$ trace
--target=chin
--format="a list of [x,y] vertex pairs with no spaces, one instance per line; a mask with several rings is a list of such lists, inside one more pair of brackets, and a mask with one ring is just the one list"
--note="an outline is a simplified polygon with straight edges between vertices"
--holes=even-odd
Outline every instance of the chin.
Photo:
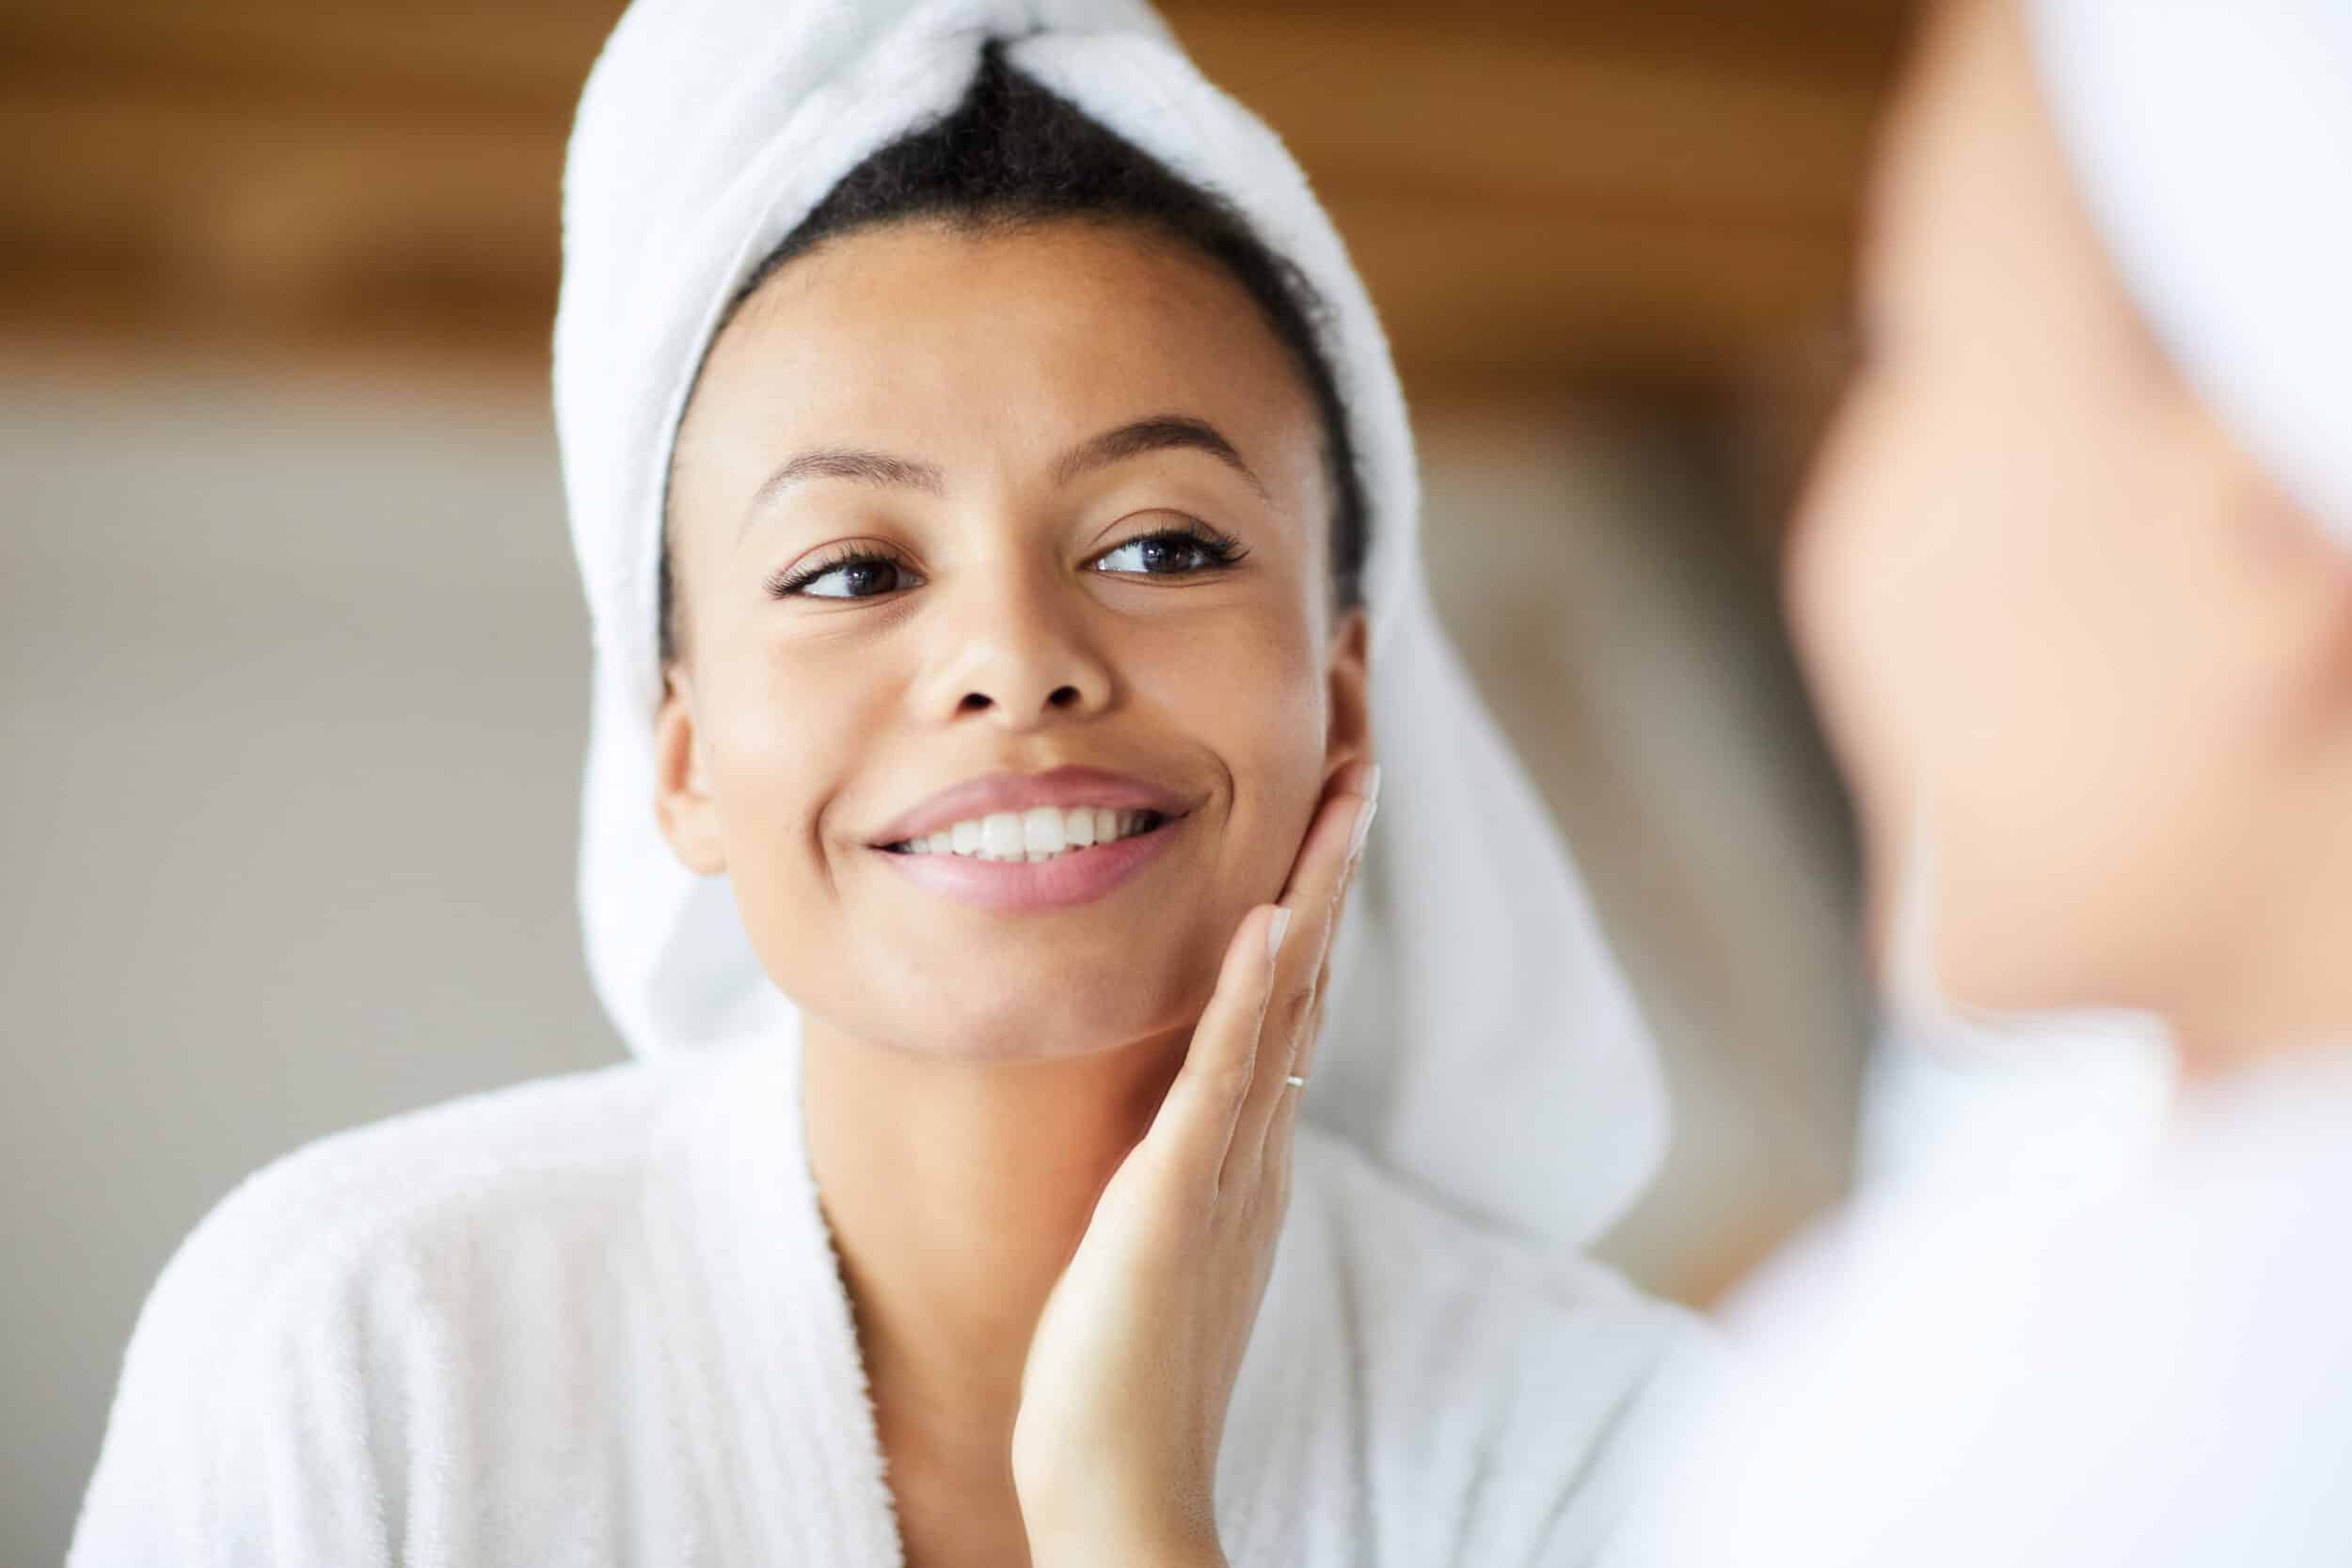
[[1112,983],[1042,976],[981,988],[965,985],[875,990],[848,1006],[821,1009],[836,1028],[860,1038],[892,1042],[898,1050],[925,1057],[984,1064],[1069,1059],[1186,1029],[1208,1001],[1214,977],[1204,978],[1196,994],[1184,986],[1147,990],[1132,981],[1142,966],[1121,961]]
[[1963,889],[1948,889],[1942,904],[1934,946],[1941,990],[1946,1001],[1964,1010],[2010,1015],[2122,1005],[2103,980],[2103,958],[2079,940],[2097,918],[2086,910],[2064,911],[2042,907],[2028,895],[2033,884],[2021,881],[2007,897],[1987,896],[1998,890],[1981,885],[1973,898]]
[[1869,968],[1881,988],[1923,1002],[1920,987],[1931,988],[1934,1003],[1965,1012],[2018,1013],[2061,1006],[2070,967],[2063,943],[2050,940],[2052,922],[2033,903],[2031,876],[2004,877],[1942,842],[1930,846],[1922,837],[1923,824],[1868,817],[1867,896],[1865,923]]

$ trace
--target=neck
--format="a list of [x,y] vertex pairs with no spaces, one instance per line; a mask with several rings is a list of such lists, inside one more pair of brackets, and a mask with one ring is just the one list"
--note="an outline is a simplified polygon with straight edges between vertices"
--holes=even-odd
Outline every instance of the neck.
[[1046,1296],[1073,1255],[1102,1188],[1147,1128],[1184,1058],[1184,1035],[1052,1061],[979,1062],[910,1053],[847,1037],[810,1018],[804,1025],[803,1101],[810,1165],[838,1252],[878,1413],[933,1433],[1009,1436],[1026,1350]]

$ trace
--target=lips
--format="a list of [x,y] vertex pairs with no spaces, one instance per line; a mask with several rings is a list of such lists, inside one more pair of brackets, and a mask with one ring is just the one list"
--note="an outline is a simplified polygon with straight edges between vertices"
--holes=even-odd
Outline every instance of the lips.
[[1113,813],[1150,813],[1169,820],[1186,815],[1190,803],[1170,790],[1145,780],[1085,767],[1068,766],[1034,774],[997,773],[973,779],[937,794],[883,825],[868,842],[876,848],[896,847],[943,832],[953,834],[958,825],[982,823],[992,816],[1020,816],[1041,808],[1054,808],[1068,815],[1082,807]]

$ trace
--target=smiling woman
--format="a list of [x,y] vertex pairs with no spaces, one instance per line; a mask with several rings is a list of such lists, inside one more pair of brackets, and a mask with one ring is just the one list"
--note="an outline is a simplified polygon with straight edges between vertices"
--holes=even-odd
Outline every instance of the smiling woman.
[[[1066,220],[982,229],[914,218],[842,232],[773,273],[716,341],[685,419],[670,499],[675,610],[687,609],[657,723],[660,816],[681,859],[701,873],[726,873],[761,966],[803,1010],[812,1058],[840,1028],[859,1039],[987,1058],[1073,1056],[1181,1031],[1212,987],[1224,942],[1252,904],[1277,895],[1321,793],[1369,749],[1363,615],[1333,612],[1328,464],[1307,379],[1242,287],[1212,261],[1143,228]],[[1031,869],[1019,812],[1054,807],[1152,813],[1145,832]],[[977,918],[970,911],[1091,902],[1136,878],[1149,895],[1087,911],[1082,925]],[[971,855],[920,863],[889,847],[961,822]],[[931,135],[971,135],[973,109]],[[1041,982],[1061,1004],[1040,1015]]]
[[[1194,73],[1144,8],[1107,1],[780,8],[745,0],[648,0],[625,18],[588,87],[571,152],[557,387],[566,478],[599,651],[581,868],[592,974],[642,1064],[505,1091],[329,1140],[249,1182],[190,1238],[141,1318],[75,1562],[1490,1563],[1586,1560],[1611,1540],[1692,1342],[1688,1323],[1575,1256],[1647,1175],[1661,1126],[1645,1037],[1549,826],[1435,630],[1414,557],[1415,468],[1387,347],[1341,248],[1278,143]],[[1391,841],[1369,854],[1375,722],[1391,743]],[[1360,877],[1369,919],[1341,918]]]

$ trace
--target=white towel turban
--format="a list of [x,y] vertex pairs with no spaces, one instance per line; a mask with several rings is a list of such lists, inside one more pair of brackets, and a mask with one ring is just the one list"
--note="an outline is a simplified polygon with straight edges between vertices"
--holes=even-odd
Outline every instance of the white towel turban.
[[1345,404],[1369,503],[1374,715],[1385,773],[1382,816],[1335,962],[1334,999],[1307,1114],[1454,1207],[1563,1245],[1590,1241],[1639,1193],[1663,1149],[1666,1116],[1651,1042],[1581,884],[1534,791],[1474,695],[1432,613],[1418,555],[1418,476],[1402,394],[1372,305],[1301,172],[1266,127],[1197,73],[1149,6],[1131,0],[642,0],[624,16],[587,81],[569,150],[564,194],[564,269],[555,340],[555,402],[571,521],[594,626],[596,666],[580,872],[588,960],[596,987],[631,1048],[642,1055],[785,1037],[798,1017],[757,963],[724,879],[691,876],[674,860],[654,818],[651,719],[657,704],[657,566],[663,477],[691,376],[724,303],[746,276],[847,172],[892,139],[957,106],[990,37],[1009,38],[1011,66],[1189,180],[1230,199],[1269,246],[1301,267],[1333,312],[1323,344]]
[[2352,0],[2032,0],[2028,10],[2045,93],[2092,218],[2140,311],[2204,401],[2307,511],[2352,546]]

